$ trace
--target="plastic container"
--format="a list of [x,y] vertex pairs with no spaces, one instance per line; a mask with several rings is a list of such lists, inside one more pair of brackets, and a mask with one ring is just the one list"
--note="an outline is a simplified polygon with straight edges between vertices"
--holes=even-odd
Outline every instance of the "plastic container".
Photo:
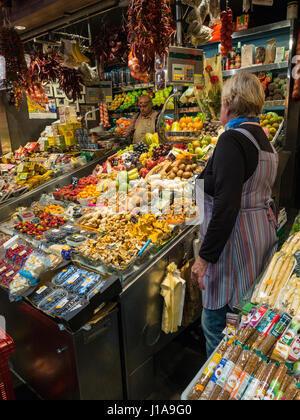
[[45,285],[41,286],[31,294],[28,298],[31,303],[36,306],[37,306],[48,296],[53,293],[54,289],[52,285],[50,284]]
[[50,314],[53,309],[57,306],[58,306],[61,301],[68,297],[68,293],[64,290],[60,288],[59,288],[49,295],[44,299],[41,302],[38,306],[39,309],[46,313]]

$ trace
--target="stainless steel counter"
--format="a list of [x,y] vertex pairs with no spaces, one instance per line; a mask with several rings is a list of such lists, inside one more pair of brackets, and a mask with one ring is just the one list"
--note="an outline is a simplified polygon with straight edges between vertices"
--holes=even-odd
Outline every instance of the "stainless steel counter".
[[[155,355],[181,332],[183,327],[175,334],[166,334],[162,332],[161,325],[163,306],[163,299],[160,293],[160,285],[166,273],[166,267],[173,261],[180,267],[182,262],[192,257],[193,248],[192,244],[197,234],[197,225],[187,228],[176,238],[155,256],[143,270],[137,274],[133,273],[131,277],[127,279],[126,284],[120,296],[121,337],[123,345],[125,373],[125,398],[130,399],[144,400],[153,392],[155,379]],[[201,308],[199,308],[199,318],[201,313]]]
[[[5,316],[7,323],[7,331],[15,341],[16,351],[12,358],[14,370],[42,397],[48,399],[146,399],[153,390],[155,375],[155,355],[181,332],[166,335],[161,330],[161,322],[163,306],[163,300],[160,294],[160,284],[165,275],[167,265],[172,262],[180,265],[182,261],[192,257],[192,243],[197,233],[197,227],[192,226],[186,228],[157,254],[151,257],[142,269],[133,272],[124,282],[118,305],[105,319],[88,330],[84,327],[75,333],[62,330],[56,322],[25,302],[9,303],[6,292],[0,289],[0,314]],[[20,206],[28,206],[43,193],[53,191],[56,186],[69,184],[74,176],[81,177],[90,174],[95,166],[106,158],[99,158],[82,168],[55,179],[31,192],[0,206],[0,222],[5,220]]]

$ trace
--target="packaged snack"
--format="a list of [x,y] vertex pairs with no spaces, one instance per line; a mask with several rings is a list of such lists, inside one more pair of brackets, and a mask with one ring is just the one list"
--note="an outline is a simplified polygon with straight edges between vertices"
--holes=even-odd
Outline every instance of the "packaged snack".
[[253,352],[252,352],[246,365],[236,384],[235,388],[231,391],[230,399],[236,400],[240,400],[250,382],[252,375],[259,369],[261,364],[262,364],[262,360],[258,355]]
[[240,322],[240,314],[228,313],[226,315],[226,330],[225,334],[227,339],[229,342],[229,344],[234,343],[232,342],[236,340],[236,337],[238,329]]
[[219,364],[221,360],[223,355],[228,354],[232,351],[233,347],[227,348],[229,343],[222,341],[219,347],[215,353],[212,357],[210,362],[207,367],[204,371],[189,395],[188,398],[192,400],[198,400],[206,387],[216,368]]
[[70,292],[74,292],[81,283],[82,282],[84,277],[87,276],[87,272],[85,270],[81,270],[77,269],[74,274],[67,278],[61,285],[64,289]]
[[69,267],[64,269],[53,278],[53,280],[52,280],[55,285],[59,286],[63,283],[70,277],[75,273],[76,273],[77,269],[75,266],[71,266]]
[[285,392],[291,384],[293,380],[293,378],[288,374],[286,374],[283,379],[282,384],[279,390],[276,395],[275,400],[280,400],[282,399]]
[[285,400],[289,401],[294,400],[298,392],[298,389],[296,385],[296,380],[292,379],[291,383],[289,385],[285,391],[281,399],[281,400]]
[[238,341],[243,344],[246,344],[250,338],[255,332],[256,335],[257,331],[256,328],[261,321],[268,310],[266,307],[260,306],[257,310],[252,316],[247,326],[239,331],[238,337]]
[[238,360],[232,370],[227,380],[223,389],[219,395],[217,399],[218,400],[227,400],[229,399],[232,392],[235,388],[250,357],[252,353],[249,347],[244,347],[242,352]]
[[[260,326],[259,324],[258,330],[260,333],[255,342],[253,345],[253,350],[258,350],[259,347],[264,340],[270,333],[275,324],[279,321],[280,317],[280,316],[271,311],[265,318],[265,322],[262,322]],[[261,330],[261,329],[262,327],[265,327]]]
[[68,296],[67,292],[62,289],[56,289],[54,292],[49,295],[44,299],[41,302],[38,306],[39,309],[47,313],[51,313],[51,312],[59,303],[60,302]]
[[249,311],[244,318],[242,318],[239,329],[240,332],[249,325],[250,321],[251,321],[252,317],[257,310],[257,305],[252,304],[252,306]]
[[267,362],[267,358],[263,356],[261,357],[262,363],[259,369],[257,369],[250,382],[248,386],[241,399],[242,400],[252,400],[255,395],[259,385],[264,378],[266,377],[269,366]]
[[276,397],[278,392],[279,392],[286,374],[287,372],[287,367],[285,364],[281,364],[278,368],[272,380],[264,398],[264,400],[275,400]]
[[276,55],[276,40],[274,39],[267,41],[267,46],[265,56],[265,58],[264,65],[274,63]]
[[236,344],[238,345],[235,345],[233,351],[227,361],[216,383],[216,387],[214,391],[214,397],[217,396],[218,398],[218,392],[222,390],[226,383],[240,356],[243,350],[243,348],[240,344]]
[[228,347],[216,369],[199,400],[205,400],[216,399],[220,392],[222,388],[220,386],[216,385],[218,380],[219,379],[226,364],[233,354],[235,347],[233,344]]
[[41,286],[31,294],[28,298],[33,305],[38,306],[41,302],[43,300],[49,295],[52,293],[53,293],[53,287],[49,284],[47,285],[45,285]]
[[254,56],[255,46],[252,44],[248,44],[250,45],[245,45],[242,47],[241,58],[241,67],[248,67],[253,65],[254,63]]
[[24,265],[24,266],[20,272],[21,275],[27,278],[32,282],[30,283],[36,284],[41,274],[47,270],[51,265],[51,260],[41,253],[37,251],[35,251],[29,256]]
[[26,278],[17,273],[13,278],[9,285],[9,288],[10,300],[14,300],[16,298],[20,296],[22,296],[23,293],[29,289],[31,285],[30,281]]
[[54,229],[47,231],[45,234],[45,238],[48,242],[53,243],[61,243],[66,238],[67,234],[66,232],[62,231],[59,229]]
[[83,297],[87,297],[91,291],[96,290],[100,291],[104,284],[104,282],[100,280],[100,276],[96,275],[91,276],[90,274],[80,285],[78,291],[78,295]]
[[264,398],[271,382],[275,374],[278,369],[278,366],[274,363],[270,363],[267,368],[264,377],[261,379],[254,396],[251,400],[264,400]]
[[58,302],[57,305],[52,308],[49,312],[52,316],[60,317],[65,318],[66,314],[72,312],[76,308],[82,307],[81,306],[82,299],[78,296],[74,296],[72,295],[70,296],[65,297]]
[[255,53],[255,64],[263,64],[265,60],[265,54],[266,52],[264,47],[262,46],[260,46],[256,48]]
[[280,362],[284,362],[288,360],[290,348],[297,334],[300,330],[300,322],[296,320],[294,320],[286,330],[277,343],[271,356],[272,359]]
[[296,386],[298,391],[294,398],[294,400],[299,400],[300,402],[300,383],[297,383]]
[[257,350],[263,355],[267,355],[270,350],[286,329],[289,325],[292,318],[287,314],[285,313],[284,312],[279,320],[275,325],[271,331],[270,335],[268,335],[260,345]]
[[290,346],[288,358],[290,360],[288,361],[297,362],[300,360],[300,336],[298,335],[297,335],[292,342]]

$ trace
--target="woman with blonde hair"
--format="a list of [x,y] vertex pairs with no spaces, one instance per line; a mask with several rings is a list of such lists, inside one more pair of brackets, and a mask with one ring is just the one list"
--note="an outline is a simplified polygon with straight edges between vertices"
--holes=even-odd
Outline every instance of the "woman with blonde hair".
[[204,219],[200,226],[200,234],[202,241],[200,252],[192,268],[192,278],[202,291],[203,310],[202,315],[202,328],[206,341],[207,357],[211,354],[222,339],[222,332],[226,325],[226,313],[231,312],[268,263],[275,252],[277,244],[275,211],[273,211],[272,188],[276,178],[278,166],[278,156],[259,123],[259,116],[263,109],[265,97],[263,89],[257,77],[252,74],[242,72],[225,82],[222,93],[221,121],[226,130],[220,137],[213,154],[199,178],[204,180]]

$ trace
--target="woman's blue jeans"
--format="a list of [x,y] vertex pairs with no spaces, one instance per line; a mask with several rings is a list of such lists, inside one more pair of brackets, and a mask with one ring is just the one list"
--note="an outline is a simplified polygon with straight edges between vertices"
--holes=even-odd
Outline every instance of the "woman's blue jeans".
[[217,310],[210,310],[203,308],[201,321],[202,325],[202,329],[206,340],[206,351],[208,359],[215,350],[221,341],[223,337],[222,333],[226,326],[226,314],[232,311],[228,305],[227,305]]

